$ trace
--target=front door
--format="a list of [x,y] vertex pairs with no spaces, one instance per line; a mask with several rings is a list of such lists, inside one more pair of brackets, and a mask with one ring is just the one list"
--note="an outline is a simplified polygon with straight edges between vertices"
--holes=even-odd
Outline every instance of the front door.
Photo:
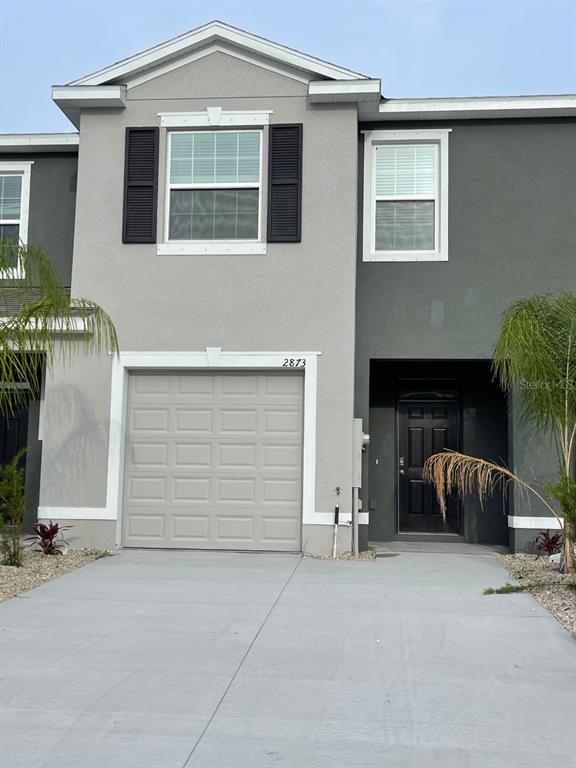
[[427,458],[434,454],[447,449],[458,450],[458,404],[454,402],[411,402],[398,404],[399,427],[398,478],[399,532],[412,533],[459,533],[459,504],[457,499],[450,498],[447,505],[446,520],[443,519],[433,486],[422,481],[423,465]]

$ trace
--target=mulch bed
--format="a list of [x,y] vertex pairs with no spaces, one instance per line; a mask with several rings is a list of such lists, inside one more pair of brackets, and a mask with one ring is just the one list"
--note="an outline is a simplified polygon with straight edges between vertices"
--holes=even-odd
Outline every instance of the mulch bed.
[[101,557],[102,553],[95,550],[69,550],[65,555],[44,555],[40,552],[30,551],[25,554],[23,566],[19,567],[0,565],[0,602],[4,601],[26,592],[51,580],[57,578]]

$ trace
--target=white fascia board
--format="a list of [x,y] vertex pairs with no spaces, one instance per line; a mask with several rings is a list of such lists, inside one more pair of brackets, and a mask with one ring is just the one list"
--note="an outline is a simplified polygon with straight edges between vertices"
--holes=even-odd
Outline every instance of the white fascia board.
[[122,85],[90,86],[89,87],[70,85],[64,86],[53,86],[52,91],[52,98],[60,107],[64,106],[86,108],[111,107],[126,108],[126,86]]
[[110,81],[122,79],[181,55],[191,49],[213,41],[224,41],[270,59],[281,62],[295,68],[313,73],[319,76],[338,80],[367,79],[364,75],[337,66],[223,23],[216,20],[173,39],[70,83],[71,86],[83,85],[96,86]]
[[308,89],[308,94],[309,100],[313,103],[338,102],[354,102],[379,101],[381,97],[381,83],[379,79],[367,79],[365,80],[339,81],[310,81]]
[[390,99],[380,104],[378,116],[382,119],[442,119],[448,117],[496,117],[509,115],[514,116],[576,116],[576,95],[561,95],[559,96],[491,97],[433,99]]
[[79,135],[76,133],[56,133],[52,134],[8,134],[0,135],[0,152],[76,152],[79,144]]

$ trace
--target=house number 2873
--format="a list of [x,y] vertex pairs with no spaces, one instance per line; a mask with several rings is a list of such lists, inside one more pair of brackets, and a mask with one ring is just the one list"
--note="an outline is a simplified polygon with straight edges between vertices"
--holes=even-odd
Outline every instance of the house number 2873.
[[282,367],[286,367],[295,368],[305,367],[305,362],[306,364],[305,358],[285,358],[282,363]]

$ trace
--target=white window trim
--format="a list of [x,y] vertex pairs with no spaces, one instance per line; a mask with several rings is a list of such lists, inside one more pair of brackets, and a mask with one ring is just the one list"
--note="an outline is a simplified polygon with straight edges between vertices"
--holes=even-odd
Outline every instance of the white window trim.
[[[35,161],[17,161],[13,162],[0,162],[0,175],[22,175],[20,215],[19,223],[19,239],[22,245],[28,245],[29,206],[30,196],[30,186],[31,168]],[[6,270],[0,270],[0,278],[16,279],[22,279],[24,276],[24,271],[20,263],[14,269]],[[16,220],[0,220],[0,223],[7,224],[14,224]]]
[[[407,130],[391,131],[385,130],[365,131],[364,162],[363,258],[364,262],[399,262],[448,261],[448,139],[451,128],[441,130]],[[381,146],[397,146],[411,143],[436,144],[437,165],[435,219],[435,249],[431,251],[377,251],[375,247],[375,216],[376,212],[375,171],[376,147]]]
[[[170,177],[171,141],[176,130],[167,131],[164,207],[164,224],[163,241],[157,245],[157,255],[249,255],[253,254],[262,255],[266,254],[266,243],[262,240],[263,226],[263,151],[264,139],[263,132],[256,127],[235,131],[241,133],[260,133],[259,181],[250,183],[208,184],[171,184]],[[258,206],[258,239],[244,240],[199,240],[193,241],[169,240],[170,212],[170,192],[172,188],[194,189],[237,188],[241,189],[257,187],[259,191]]]
[[[120,548],[122,540],[122,522],[125,438],[128,408],[128,377],[131,372],[151,370],[164,370],[178,372],[198,370],[217,370],[300,371],[304,376],[304,411],[302,465],[302,524],[333,525],[333,514],[316,512],[315,502],[316,486],[317,363],[320,352],[300,351],[265,352],[257,351],[222,351],[220,347],[209,347],[205,351],[191,352],[123,352],[113,359],[112,365],[106,506],[101,508],[83,507],[39,507],[38,517],[44,519],[117,520],[116,541]],[[300,369],[289,369],[283,366],[285,358],[304,359],[306,365]]]

